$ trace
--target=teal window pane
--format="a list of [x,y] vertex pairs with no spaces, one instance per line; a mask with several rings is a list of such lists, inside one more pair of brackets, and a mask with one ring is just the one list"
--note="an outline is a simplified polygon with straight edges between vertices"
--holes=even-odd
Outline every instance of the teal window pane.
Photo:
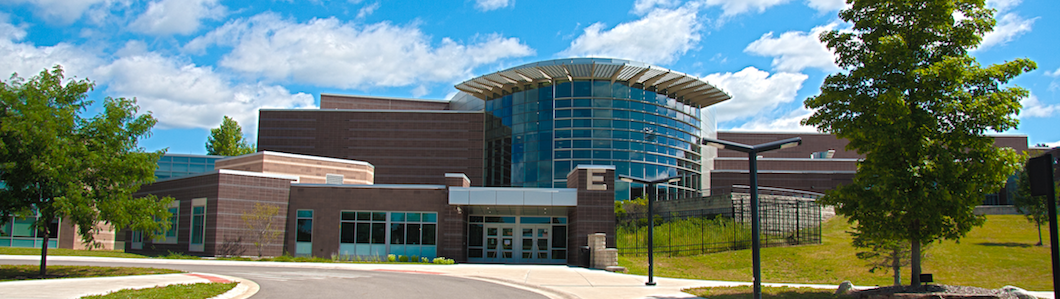
[[563,83],[556,84],[555,87],[555,97],[558,98],[564,98],[571,97],[571,83],[569,82],[561,82]]
[[407,216],[407,220],[410,222],[417,222],[421,221],[421,213],[408,213]]
[[389,219],[393,222],[404,222],[405,220],[405,213],[391,212],[390,215],[391,215],[391,219]]
[[588,97],[592,96],[592,82],[588,81],[575,81],[573,85],[573,97]]
[[[609,81],[593,81],[592,96],[597,97],[612,97],[612,90],[611,85]],[[615,84],[618,85],[620,84]]]
[[21,219],[16,218],[13,222],[13,237],[34,237],[35,233],[32,228],[35,218],[31,218]]
[[437,214],[435,213],[424,213],[423,216],[423,222],[428,222],[433,223],[437,222]]
[[[298,210],[297,213],[297,217],[302,218],[312,218],[313,216],[313,210]],[[345,211],[344,214],[346,213]]]
[[357,212],[341,212],[341,219],[344,220],[357,220]]
[[386,221],[386,212],[372,212],[372,221]]
[[369,212],[357,212],[357,220],[368,221],[372,220],[371,219],[371,213]]

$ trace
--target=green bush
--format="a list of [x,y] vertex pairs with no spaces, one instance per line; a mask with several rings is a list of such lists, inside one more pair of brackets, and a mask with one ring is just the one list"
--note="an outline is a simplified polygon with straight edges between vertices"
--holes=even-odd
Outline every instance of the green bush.
[[420,260],[419,256],[415,255],[413,255],[409,257],[409,262],[416,262],[420,261]]
[[441,264],[446,265],[455,264],[455,262],[453,259],[449,259],[442,257],[438,257],[434,259],[433,259],[432,263],[437,264]]
[[390,262],[395,262],[397,260],[397,256],[393,254],[389,254],[387,257],[387,261]]
[[421,263],[429,263],[432,261],[426,257],[421,257],[420,260]]
[[398,261],[401,262],[408,262],[410,258],[404,255],[399,255],[398,257]]

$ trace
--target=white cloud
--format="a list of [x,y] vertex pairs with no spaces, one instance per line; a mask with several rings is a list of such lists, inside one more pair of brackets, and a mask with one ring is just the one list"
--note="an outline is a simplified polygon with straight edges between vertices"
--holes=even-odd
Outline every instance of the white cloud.
[[1052,71],[1045,71],[1045,75],[1053,77],[1060,77],[1060,68],[1056,69],[1058,70]]
[[820,34],[834,29],[838,25],[834,23],[813,28],[810,33],[793,31],[783,33],[778,37],[774,37],[772,32],[764,34],[762,37],[748,45],[743,51],[762,56],[773,56],[772,67],[779,71],[788,72],[797,72],[807,68],[817,68],[830,72],[840,70],[835,63],[835,55],[817,38]]
[[992,31],[983,36],[983,40],[977,50],[982,50],[997,45],[1003,45],[1026,33],[1031,31],[1034,23],[1038,18],[1029,19],[1025,19],[1013,13],[1009,13],[1003,15]]
[[38,74],[45,69],[50,69],[56,65],[62,65],[66,77],[70,78],[77,77],[82,79],[86,78],[99,63],[99,59],[93,54],[85,51],[75,46],[65,43],[59,43],[53,46],[45,46],[39,47],[27,42],[25,43],[19,42],[27,35],[25,30],[7,23],[0,23],[0,79],[7,80],[14,72],[23,78],[29,78]]
[[791,0],[702,0],[701,4],[708,6],[720,6],[723,11],[723,17],[733,16],[749,12],[753,10],[758,13],[764,12],[768,8],[789,2]]
[[776,73],[771,75],[754,67],[748,67],[736,73],[721,73],[708,75],[704,79],[732,95],[732,99],[715,105],[717,113],[717,121],[721,123],[727,121],[751,117],[776,108],[780,104],[794,101],[797,92],[808,76],[803,74],[795,73]]
[[655,9],[639,20],[620,24],[609,30],[605,30],[603,23],[596,23],[585,29],[583,34],[575,39],[569,48],[560,53],[560,55],[577,56],[602,56],[629,59],[654,64],[666,64],[672,62],[692,48],[699,42],[701,26],[697,21],[696,10],[680,8],[675,10],[661,9]]
[[665,8],[669,9],[677,7],[680,3],[680,0],[635,0],[633,11],[635,14],[642,15],[651,11],[657,8]]
[[1060,141],[1056,141],[1056,142],[1049,143],[1045,143],[1046,147],[1051,148],[1060,147]]
[[783,131],[784,132],[817,132],[816,127],[802,125],[800,122],[813,114],[813,111],[809,110],[804,107],[800,107],[797,109],[789,112],[780,118],[764,117],[757,117],[750,121],[744,123],[737,127],[725,130],[738,131],[771,132]]
[[208,67],[197,66],[153,53],[147,53],[142,55],[123,57],[99,68],[96,73],[106,82],[107,92],[115,96],[137,98],[141,111],[151,111],[159,121],[157,127],[161,129],[178,128],[212,128],[219,124],[224,114],[232,117],[244,126],[245,132],[256,133],[257,111],[263,108],[300,108],[313,106],[314,98],[310,95],[302,93],[293,94],[281,86],[261,84],[239,84],[231,82]]
[[357,16],[357,18],[364,18],[369,15],[370,15],[381,6],[380,2],[375,2],[373,3],[365,6],[359,9]]
[[218,19],[226,15],[226,8],[218,3],[218,0],[160,0],[149,3],[147,10],[129,25],[134,31],[158,35],[179,34],[190,34],[198,30],[203,19]]
[[843,9],[847,7],[846,0],[807,0],[806,2],[809,7],[813,8],[819,12],[828,12],[837,11]]
[[1020,118],[1031,118],[1035,117],[1048,118],[1060,115],[1060,104],[1054,104],[1050,105],[1041,103],[1035,95],[1032,94],[1021,100],[1022,108],[1019,115]]
[[115,1],[111,0],[14,0],[15,3],[30,3],[38,8],[38,13],[49,19],[57,20],[62,23],[68,24],[80,19],[83,14],[94,8],[99,8],[108,6]]
[[342,22],[334,18],[309,20],[305,23],[294,23],[272,14],[263,14],[251,18],[233,21],[187,44],[186,50],[200,51],[213,44],[234,47],[220,61],[221,66],[253,76],[259,76],[274,80],[289,80],[321,86],[344,88],[356,88],[364,86],[405,86],[428,82],[450,82],[470,77],[473,68],[508,58],[532,55],[535,51],[515,38],[504,38],[498,35],[489,35],[479,38],[480,42],[462,44],[445,37],[437,47],[430,44],[430,38],[413,25],[403,27],[384,23],[362,25]]
[[513,5],[514,5],[514,0],[476,0],[476,5],[475,3],[476,8],[482,11],[489,11],[507,7]]
[[1005,12],[1014,7],[1020,4],[1022,0],[987,0],[986,5],[987,7],[996,9],[998,14]]

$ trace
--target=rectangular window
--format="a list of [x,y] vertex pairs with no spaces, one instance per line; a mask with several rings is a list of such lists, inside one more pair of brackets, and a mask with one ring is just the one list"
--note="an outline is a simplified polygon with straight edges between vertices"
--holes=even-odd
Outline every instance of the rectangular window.
[[192,200],[191,227],[189,251],[197,251],[199,252],[204,251],[206,220],[206,198],[198,198]]
[[296,242],[312,242],[313,224],[313,210],[297,210],[296,227],[297,227],[296,234]]

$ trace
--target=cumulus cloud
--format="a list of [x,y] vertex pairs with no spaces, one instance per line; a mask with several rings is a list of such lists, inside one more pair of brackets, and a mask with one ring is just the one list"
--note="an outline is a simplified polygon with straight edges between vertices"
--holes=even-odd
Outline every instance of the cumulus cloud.
[[1031,31],[1034,23],[1039,18],[1025,19],[1014,13],[1006,13],[998,21],[993,31],[986,34],[977,50],[983,50],[998,45],[1003,45],[1026,33]]
[[1041,102],[1035,95],[1031,94],[1030,96],[1021,100],[1022,109],[1019,115],[1020,118],[1032,118],[1036,117],[1047,118],[1054,117],[1060,114],[1060,104],[1046,104]]
[[365,6],[359,9],[357,16],[357,18],[364,18],[369,15],[373,13],[381,6],[380,2],[375,2],[373,3]]
[[157,127],[161,129],[178,128],[212,128],[219,124],[224,114],[233,117],[246,128],[245,132],[256,132],[257,110],[263,108],[300,108],[313,106],[314,98],[310,95],[302,93],[293,94],[282,86],[270,85],[261,83],[251,84],[234,83],[207,67],[198,66],[154,53],[146,53],[141,55],[122,57],[98,69],[96,73],[106,82],[107,93],[117,96],[137,98],[141,111],[151,111],[159,121]]
[[0,78],[5,80],[14,73],[18,73],[19,77],[26,78],[34,76],[46,69],[50,69],[56,65],[62,65],[64,69],[64,74],[69,78],[75,77],[86,78],[91,74],[92,69],[98,65],[100,60],[92,53],[87,52],[75,46],[65,43],[59,43],[53,46],[36,46],[28,42],[20,42],[26,35],[26,31],[22,28],[6,23],[0,23]]
[[845,0],[807,0],[806,3],[808,6],[820,12],[828,12],[837,11],[846,8],[847,5]]
[[771,7],[789,2],[791,0],[701,0],[700,4],[710,7],[711,6],[719,6],[723,11],[723,17],[728,17],[750,12],[752,11],[760,13]]
[[771,132],[783,131],[786,132],[817,132],[816,127],[802,125],[800,122],[813,114],[813,111],[809,110],[804,107],[799,108],[789,112],[778,118],[768,117],[756,117],[752,120],[744,123],[737,127],[727,129],[727,130],[738,131]]
[[1021,0],[986,0],[986,6],[992,8],[996,9],[998,13],[1005,12],[1018,5],[1023,1]]
[[160,0],[149,3],[147,10],[129,25],[134,31],[157,35],[180,34],[188,34],[196,32],[200,28],[202,19],[218,19],[226,15],[226,8],[218,3],[218,0]]
[[68,24],[80,19],[83,14],[93,9],[104,9],[114,2],[114,0],[13,0],[14,3],[28,3],[38,8],[37,13],[49,19],[55,20],[61,23]]
[[444,37],[439,46],[431,46],[430,37],[413,25],[397,26],[385,22],[365,25],[342,22],[334,18],[313,19],[303,23],[295,23],[271,14],[262,14],[251,18],[232,21],[207,34],[188,43],[185,48],[194,53],[212,45],[229,46],[234,48],[220,60],[220,66],[253,76],[258,76],[274,80],[289,80],[321,86],[343,88],[356,88],[364,86],[406,86],[428,82],[450,82],[469,77],[473,68],[508,58],[532,55],[535,51],[515,38],[505,38],[498,35],[482,36],[478,42],[463,44]]
[[640,15],[645,14],[657,8],[668,8],[668,9],[677,7],[680,3],[680,0],[637,0],[634,4],[633,13]]
[[688,8],[670,9],[655,9],[642,18],[634,21],[620,24],[609,30],[605,30],[605,25],[601,23],[596,23],[585,29],[583,34],[575,39],[569,48],[560,53],[561,55],[576,56],[602,56],[635,60],[655,64],[666,64],[672,62],[695,46],[700,40],[701,25],[697,21],[697,11]]
[[795,73],[779,73],[771,74],[753,67],[748,67],[736,73],[720,73],[708,75],[704,79],[732,95],[732,99],[716,105],[717,119],[719,123],[727,121],[741,119],[758,115],[763,112],[770,111],[783,103],[794,101],[797,92],[808,76],[803,74]]
[[772,67],[782,72],[797,72],[807,68],[818,68],[828,72],[840,70],[835,63],[835,55],[817,38],[820,34],[834,29],[838,25],[834,23],[828,25],[815,27],[809,33],[793,31],[783,33],[778,37],[774,37],[772,32],[767,33],[757,40],[748,45],[743,51],[762,56],[773,56]]
[[514,5],[514,0],[476,0],[475,7],[481,11],[489,11],[507,7],[513,5]]

